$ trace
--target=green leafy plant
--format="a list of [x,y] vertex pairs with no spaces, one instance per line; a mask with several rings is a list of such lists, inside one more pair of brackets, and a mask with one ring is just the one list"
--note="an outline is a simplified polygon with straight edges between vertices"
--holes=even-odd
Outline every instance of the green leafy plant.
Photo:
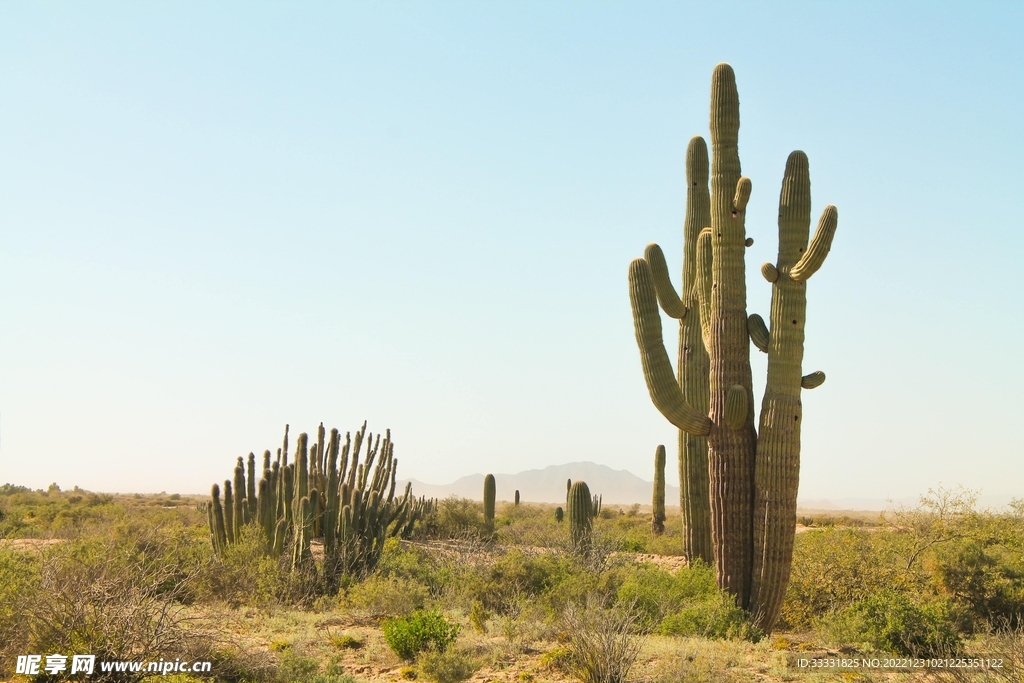
[[400,617],[387,620],[382,624],[382,631],[386,643],[403,660],[412,661],[422,652],[428,650],[443,652],[456,640],[460,629],[457,623],[449,622],[436,610],[427,611],[418,610],[406,617]]

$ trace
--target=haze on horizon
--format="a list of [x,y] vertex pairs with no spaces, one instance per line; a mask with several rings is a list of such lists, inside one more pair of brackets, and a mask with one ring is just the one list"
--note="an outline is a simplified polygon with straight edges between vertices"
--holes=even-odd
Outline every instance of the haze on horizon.
[[[441,484],[478,472],[512,472],[587,460],[651,479],[654,448],[666,443],[674,479],[675,430],[651,405],[640,369],[627,296],[626,267],[653,240],[662,245],[679,284],[686,144],[692,135],[707,135],[710,74],[716,62],[734,65],[741,101],[740,155],[754,188],[748,211],[748,310],[768,314],[770,287],[757,272],[762,261],[775,261],[777,200],[786,156],[799,148],[810,156],[814,221],[828,202],[839,206],[839,229],[827,263],[809,285],[805,370],[824,370],[826,385],[806,393],[800,498],[906,498],[941,484],[1024,497],[1024,448],[1019,437],[1024,231],[1016,200],[1024,181],[1022,7],[1014,4],[854,3],[304,3],[8,3],[0,11],[0,483],[113,491],[201,492],[228,475],[236,456],[278,447],[285,422],[297,434],[317,427],[392,429],[401,477]],[[764,356],[752,352],[756,400],[764,389]],[[666,319],[666,344],[675,358],[675,326]]]

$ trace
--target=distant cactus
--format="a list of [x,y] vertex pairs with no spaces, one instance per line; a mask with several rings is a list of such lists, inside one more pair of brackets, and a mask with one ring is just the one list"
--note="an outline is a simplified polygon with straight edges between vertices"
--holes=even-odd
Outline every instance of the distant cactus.
[[519,506],[520,502],[520,494],[519,489],[515,490],[514,499],[514,504],[515,506]]
[[555,518],[557,523],[562,523],[564,518],[564,513],[563,508],[559,506],[555,511]]
[[570,536],[573,549],[580,554],[589,554],[592,545],[593,514],[592,510],[593,500],[586,482],[578,481],[572,484],[569,494],[568,512],[570,528]]
[[486,474],[484,481],[483,503],[484,511],[484,520],[486,528],[492,532],[494,527],[495,513],[496,487],[495,477],[491,474]]
[[656,450],[655,457],[655,466],[653,492],[653,514],[652,529],[654,534],[662,534],[664,531],[664,523],[666,519],[665,502],[665,492],[666,482],[665,477],[666,455],[666,450],[664,445],[659,445]]

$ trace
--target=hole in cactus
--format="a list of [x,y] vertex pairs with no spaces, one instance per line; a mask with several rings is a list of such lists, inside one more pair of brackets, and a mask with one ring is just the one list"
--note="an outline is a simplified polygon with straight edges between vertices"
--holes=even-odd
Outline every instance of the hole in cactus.
[[794,319],[792,322],[793,325],[797,324],[797,320]]
[[733,210],[731,214],[733,218],[736,218],[738,214],[739,213],[735,210]]
[[795,421],[799,419],[799,416],[794,416],[794,419]]

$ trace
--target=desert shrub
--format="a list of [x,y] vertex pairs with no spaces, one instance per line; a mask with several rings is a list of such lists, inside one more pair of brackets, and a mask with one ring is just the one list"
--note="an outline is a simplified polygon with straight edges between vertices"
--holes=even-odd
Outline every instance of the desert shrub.
[[346,598],[347,604],[375,618],[404,616],[424,607],[429,597],[429,592],[426,586],[413,579],[396,576],[373,575],[362,582],[353,586],[348,590]]
[[[38,588],[24,606],[22,625],[26,634],[25,648],[29,652],[88,652],[100,659],[202,658],[194,655],[205,648],[201,632],[185,628],[186,619],[182,609],[174,600],[174,592],[163,588],[168,570],[148,566],[123,548],[107,544],[75,542],[53,547],[44,554],[39,572]],[[126,673],[107,674],[123,681]],[[103,672],[96,672],[94,680],[105,680]]]
[[727,638],[757,641],[764,635],[750,623],[748,613],[736,606],[734,598],[727,594],[716,590],[713,594],[690,601],[686,605],[664,618],[658,629],[664,635],[689,636],[717,639]]
[[929,564],[935,589],[963,607],[970,620],[970,630],[974,630],[975,625],[987,623],[1000,623],[1015,629],[1024,619],[1024,535],[1004,518],[991,517],[984,522],[985,528],[973,537],[958,539],[937,551]]
[[427,651],[422,653],[418,659],[419,670],[427,679],[439,683],[460,683],[472,677],[478,667],[476,663],[467,651],[456,648],[449,648],[444,651]]
[[469,499],[452,495],[440,501],[433,509],[420,523],[417,528],[418,535],[423,537],[444,539],[461,537],[466,531],[479,532],[483,531],[482,506],[478,503]]
[[617,593],[617,601],[634,604],[639,617],[639,626],[648,632],[656,629],[666,617],[694,603],[698,603],[718,595],[718,590],[713,568],[696,561],[692,566],[679,569],[674,574],[654,566],[644,565],[629,573]]
[[879,590],[886,588],[911,593],[923,591],[927,578],[906,568],[907,539],[891,531],[872,531],[834,528],[799,533],[795,540],[792,570],[781,614],[781,625],[796,629],[809,629],[816,619],[852,604]]
[[199,598],[205,601],[220,601],[234,607],[243,605],[259,607],[266,607],[280,601],[290,601],[290,572],[282,571],[281,560],[265,554],[264,541],[260,530],[254,525],[242,526],[241,538],[229,546],[216,558],[211,554],[209,559],[200,569],[196,588]]
[[518,599],[538,597],[573,574],[572,559],[551,554],[529,555],[518,550],[512,550],[502,555],[481,573],[467,577],[467,588],[470,598],[480,601],[484,608],[503,615]]
[[387,620],[381,625],[384,638],[391,649],[402,659],[408,661],[414,660],[419,653],[429,650],[444,652],[456,640],[459,630],[459,625],[448,621],[436,610],[428,611],[419,610],[406,617],[399,617]]
[[26,612],[39,584],[39,572],[42,564],[40,556],[36,553],[17,551],[0,547],[0,677],[14,672],[5,670],[8,663],[14,662],[16,655],[25,653],[26,634],[22,617]]
[[562,616],[563,637],[569,650],[568,667],[572,674],[583,683],[624,683],[638,656],[643,645],[643,639],[635,633],[638,623],[638,613],[629,605],[621,605],[611,609],[601,607],[599,599],[589,599],[581,605],[569,605]]
[[307,681],[313,678],[319,671],[319,663],[315,658],[298,651],[293,648],[288,648],[283,653],[279,661],[277,677],[282,683],[289,683],[293,681]]
[[904,594],[891,590],[883,589],[823,619],[819,624],[820,631],[833,641],[839,643],[863,643],[882,651],[921,657],[946,656],[957,652],[962,645],[949,604],[940,600],[919,604]]

